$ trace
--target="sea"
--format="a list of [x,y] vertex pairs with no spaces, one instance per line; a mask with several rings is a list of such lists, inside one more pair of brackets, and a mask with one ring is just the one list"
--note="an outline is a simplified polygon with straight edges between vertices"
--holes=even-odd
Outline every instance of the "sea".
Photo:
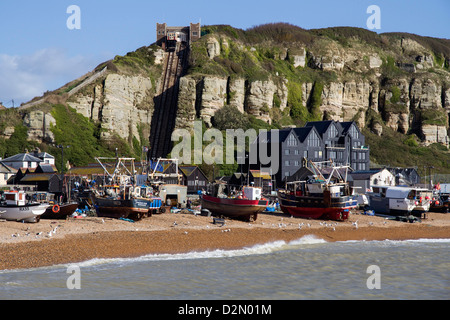
[[[399,300],[447,300],[450,296],[450,239],[427,239],[400,241],[361,241],[327,242],[309,235],[291,242],[278,241],[237,250],[221,250],[180,254],[158,254],[126,259],[95,259],[75,265],[60,265],[42,268],[10,271],[0,271],[0,300],[158,300],[177,301],[184,308],[178,312],[188,312],[183,301],[231,301],[239,302],[264,301],[270,306],[270,301],[288,300]],[[258,312],[271,312],[270,307]]]

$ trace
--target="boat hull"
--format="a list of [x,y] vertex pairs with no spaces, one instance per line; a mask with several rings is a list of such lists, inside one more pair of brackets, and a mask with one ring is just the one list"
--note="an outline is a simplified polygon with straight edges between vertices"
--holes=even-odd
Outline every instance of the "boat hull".
[[35,204],[30,204],[23,206],[16,206],[12,205],[8,206],[0,206],[0,219],[4,219],[10,221],[21,221],[33,223],[39,222],[41,216],[51,204],[47,204],[37,203]]
[[202,209],[206,209],[210,210],[213,215],[218,216],[223,216],[237,219],[241,219],[249,221],[255,221],[257,218],[257,214],[263,211],[267,208],[268,204],[268,200],[257,200],[235,199],[223,198],[215,197],[207,195],[202,195],[201,199]]
[[147,216],[151,216],[151,214],[160,208],[161,204],[161,199],[157,198],[151,199],[130,199],[128,200],[108,198],[95,198],[95,206],[97,213],[97,217],[107,217],[119,219],[121,218],[126,219],[130,219],[136,221],[138,221]]
[[398,199],[382,198],[378,196],[371,195],[369,198],[369,209],[374,211],[374,212],[382,214],[386,214],[394,216],[405,216],[410,215],[413,210],[414,210],[415,206],[412,201],[405,199]]
[[349,211],[357,206],[357,199],[351,196],[346,196],[333,199],[328,203],[322,197],[292,196],[292,199],[279,193],[279,201],[281,210],[285,213],[295,217],[313,219],[326,219],[339,221],[343,221],[349,219]]
[[56,212],[54,212],[54,206],[51,206],[48,208],[46,210],[42,215],[41,218],[43,219],[62,220],[73,214],[78,207],[78,203],[69,203],[65,204],[59,205],[59,210]]

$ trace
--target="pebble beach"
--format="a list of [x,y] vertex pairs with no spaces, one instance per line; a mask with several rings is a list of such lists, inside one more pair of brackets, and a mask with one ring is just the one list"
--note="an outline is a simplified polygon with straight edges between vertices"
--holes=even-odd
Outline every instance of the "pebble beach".
[[129,258],[152,254],[181,253],[211,251],[218,249],[229,250],[238,249],[280,240],[288,242],[307,236],[313,236],[328,242],[355,240],[381,240],[438,239],[450,238],[450,214],[429,212],[421,222],[411,223],[389,220],[382,217],[362,215],[356,212],[350,214],[349,220],[341,222],[295,218],[279,213],[261,213],[256,221],[251,223],[226,219],[224,225],[214,224],[213,218],[187,213],[167,213],[150,217],[134,223],[126,221],[107,218],[87,217],[79,219],[71,218],[64,220],[43,220],[34,224],[6,221],[0,222],[0,270],[25,269],[43,267],[62,264],[74,264],[97,258]]

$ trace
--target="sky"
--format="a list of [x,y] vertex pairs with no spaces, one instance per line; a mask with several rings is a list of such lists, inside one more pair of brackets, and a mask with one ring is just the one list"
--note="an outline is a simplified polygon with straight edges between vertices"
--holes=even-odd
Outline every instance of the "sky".
[[[371,30],[378,33],[391,32],[405,32],[440,38],[450,38],[450,0],[429,0],[425,1],[409,0],[261,0],[192,0],[188,1],[176,0],[125,0],[16,0],[12,1],[0,0],[0,101],[7,107],[18,106],[45,92],[54,90],[92,70],[103,62],[141,47],[154,43],[156,39],[156,24],[165,22],[170,26],[188,26],[190,22],[206,25],[227,24],[244,30],[260,24],[279,22],[285,22],[307,29],[322,28],[338,26],[349,26],[369,29],[367,22],[375,12],[367,9],[374,4],[379,7],[380,29]],[[73,4],[79,8],[79,12],[68,10]],[[68,21],[70,26],[79,21],[79,28],[68,28]]]

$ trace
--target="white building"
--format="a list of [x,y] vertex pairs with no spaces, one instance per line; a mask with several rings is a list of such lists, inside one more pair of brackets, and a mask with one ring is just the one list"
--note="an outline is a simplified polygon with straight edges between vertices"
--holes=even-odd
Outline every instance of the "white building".
[[7,184],[8,179],[9,179],[16,174],[17,170],[11,167],[6,165],[1,161],[0,162],[0,186],[6,186]]
[[8,158],[1,160],[4,164],[17,170],[21,168],[30,168],[32,169],[37,167],[39,163],[43,162],[42,161],[41,159],[34,156],[28,153],[21,153]]
[[379,186],[395,186],[395,177],[389,170],[385,169],[380,169],[365,171],[357,171],[350,173],[349,181],[351,186],[356,189],[357,193],[363,194],[371,190],[371,188]]

